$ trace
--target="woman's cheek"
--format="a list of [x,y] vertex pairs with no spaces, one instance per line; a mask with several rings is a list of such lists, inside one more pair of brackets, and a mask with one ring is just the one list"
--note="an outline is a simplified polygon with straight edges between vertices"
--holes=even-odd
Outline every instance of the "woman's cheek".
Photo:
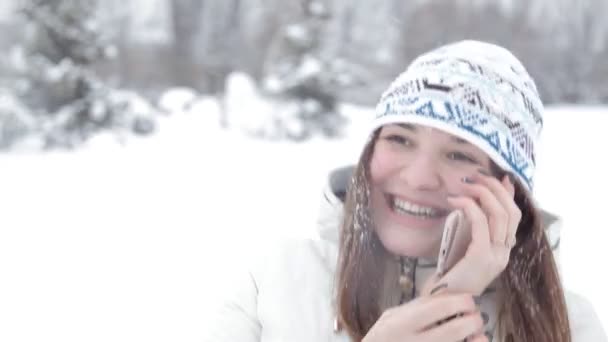
[[381,148],[377,149],[372,157],[370,164],[370,172],[372,177],[375,181],[379,181],[383,180],[396,172],[398,172],[403,162],[402,158],[394,153]]

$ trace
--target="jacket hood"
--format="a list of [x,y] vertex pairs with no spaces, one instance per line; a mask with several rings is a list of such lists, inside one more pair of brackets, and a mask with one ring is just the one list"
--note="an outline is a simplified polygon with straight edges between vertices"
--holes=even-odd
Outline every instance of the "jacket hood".
[[[326,186],[323,192],[318,219],[318,226],[320,238],[338,247],[339,241],[339,233],[342,217],[344,200],[345,200],[347,186],[354,170],[354,166],[347,166],[333,170],[329,175]],[[555,257],[561,275],[561,268],[559,261],[560,235],[562,222],[558,216],[545,210],[540,209],[542,224],[546,233],[550,245]]]

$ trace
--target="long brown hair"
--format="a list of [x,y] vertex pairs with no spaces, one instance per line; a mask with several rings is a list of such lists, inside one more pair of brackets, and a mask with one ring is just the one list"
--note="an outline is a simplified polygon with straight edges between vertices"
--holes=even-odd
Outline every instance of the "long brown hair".
[[[377,130],[365,147],[352,176],[345,199],[344,214],[340,232],[339,258],[337,268],[336,291],[337,316],[340,327],[346,331],[354,341],[360,341],[388,307],[399,305],[399,297],[394,295],[398,288],[397,258],[387,251],[375,233],[369,210],[370,189],[369,184],[369,164],[380,129]],[[502,300],[499,304],[498,316],[500,341],[509,342],[518,341],[551,342],[571,342],[571,336],[563,290],[555,261],[538,212],[524,187],[515,181],[515,202],[523,213],[516,236],[517,241],[511,252],[510,261],[501,275],[498,282]],[[493,164],[493,173],[500,178],[505,173]]]

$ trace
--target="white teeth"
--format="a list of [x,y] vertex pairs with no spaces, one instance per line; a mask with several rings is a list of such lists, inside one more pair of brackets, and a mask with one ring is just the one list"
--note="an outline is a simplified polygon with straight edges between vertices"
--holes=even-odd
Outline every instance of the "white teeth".
[[405,201],[400,199],[394,198],[393,202],[394,204],[394,208],[407,213],[410,214],[422,216],[433,217],[439,216],[438,210],[428,207],[424,207]]

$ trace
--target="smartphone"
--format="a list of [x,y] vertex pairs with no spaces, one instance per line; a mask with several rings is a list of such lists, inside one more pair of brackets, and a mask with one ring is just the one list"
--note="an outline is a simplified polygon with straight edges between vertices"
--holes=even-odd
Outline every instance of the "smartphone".
[[440,278],[455,265],[465,254],[471,240],[471,231],[470,226],[464,214],[461,210],[454,210],[447,217],[444,226],[440,249],[439,250],[437,266],[437,274]]

